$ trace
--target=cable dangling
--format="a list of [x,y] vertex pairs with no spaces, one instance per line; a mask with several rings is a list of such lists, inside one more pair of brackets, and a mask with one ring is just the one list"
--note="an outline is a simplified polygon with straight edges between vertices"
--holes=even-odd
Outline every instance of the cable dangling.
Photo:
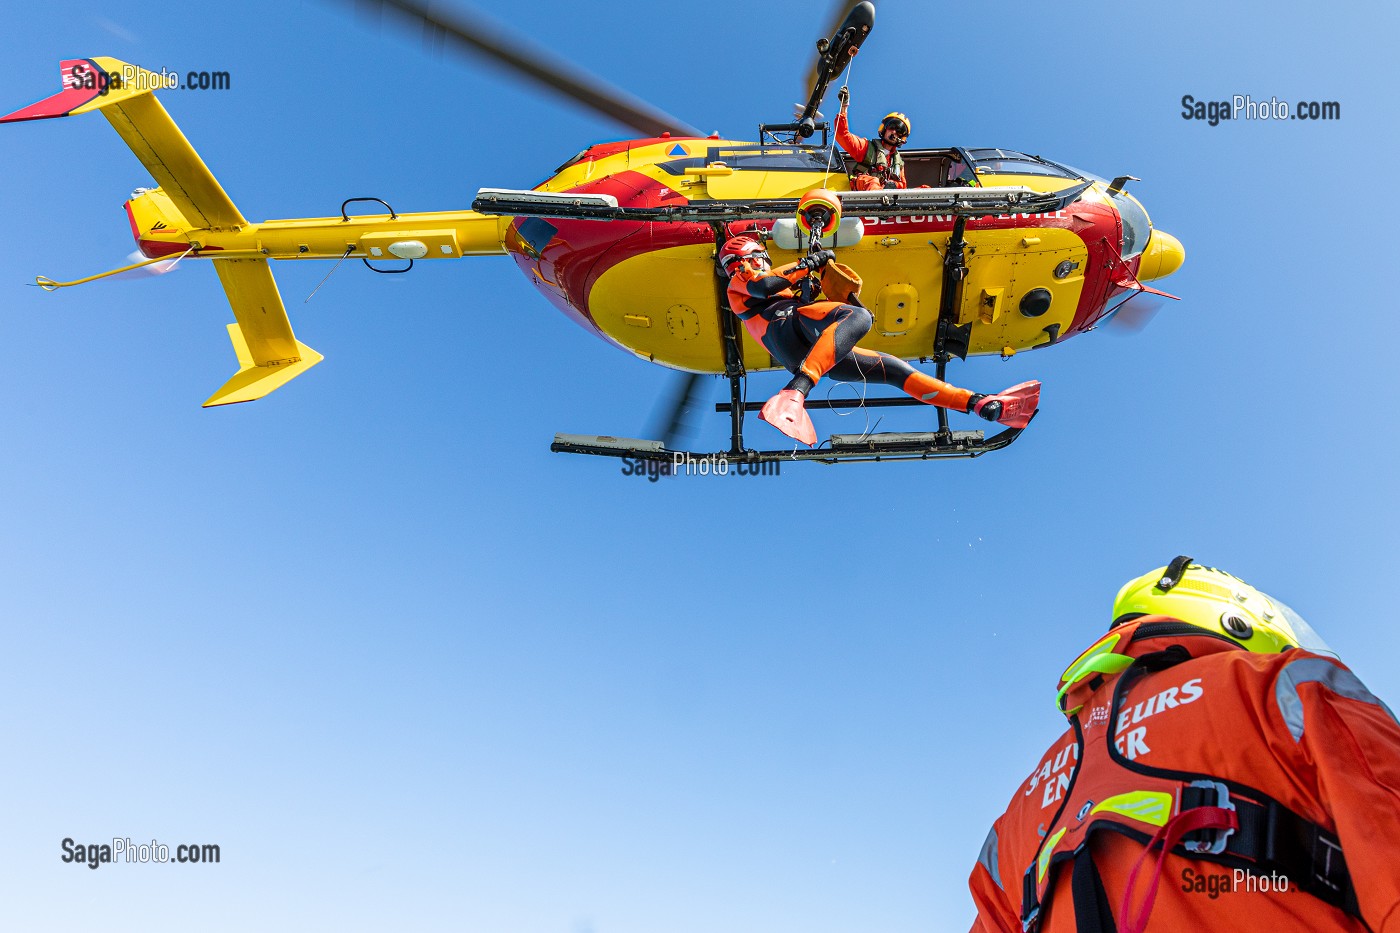
[[[833,120],[833,128],[829,142],[826,172],[824,179],[824,186],[828,183],[830,178],[832,161],[836,144],[834,126]],[[849,60],[845,75],[843,77],[843,87],[849,87],[851,74],[853,69],[854,55]]]

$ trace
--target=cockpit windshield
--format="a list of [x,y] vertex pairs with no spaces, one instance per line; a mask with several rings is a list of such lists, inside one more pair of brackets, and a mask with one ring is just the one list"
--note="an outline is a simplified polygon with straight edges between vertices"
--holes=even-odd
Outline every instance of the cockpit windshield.
[[[1107,186],[1109,182],[1105,179],[1070,166],[1051,162],[1040,157],[1005,149],[969,149],[968,153],[979,175],[1011,174],[1016,175],[1036,175],[1091,180]],[[1110,195],[1111,202],[1117,210],[1122,222],[1121,257],[1126,260],[1141,254],[1145,250],[1152,231],[1149,218],[1142,206],[1133,198],[1121,190]]]
[[973,162],[974,169],[979,175],[992,174],[1040,175],[1073,179],[1083,177],[1075,170],[1039,157],[1011,150],[983,148],[966,150]]

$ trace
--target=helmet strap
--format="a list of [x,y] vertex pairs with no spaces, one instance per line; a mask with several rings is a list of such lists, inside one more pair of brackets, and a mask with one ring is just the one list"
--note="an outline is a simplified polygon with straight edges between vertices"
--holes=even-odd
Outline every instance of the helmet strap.
[[1156,587],[1164,592],[1168,592],[1180,582],[1185,571],[1192,562],[1192,557],[1182,555],[1174,558],[1166,568]]

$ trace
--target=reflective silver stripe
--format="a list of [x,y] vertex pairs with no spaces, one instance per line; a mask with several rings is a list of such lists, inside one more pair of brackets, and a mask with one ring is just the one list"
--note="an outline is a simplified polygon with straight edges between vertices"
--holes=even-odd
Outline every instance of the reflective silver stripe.
[[1303,707],[1297,688],[1303,683],[1319,683],[1338,696],[1377,705],[1395,720],[1394,713],[1385,704],[1372,694],[1351,671],[1320,658],[1302,658],[1286,665],[1280,674],[1276,687],[1276,698],[1286,724],[1295,741],[1301,741],[1305,728]]
[[989,832],[978,856],[978,862],[986,868],[997,886],[1004,891],[1005,889],[999,874],[998,863],[998,838],[994,826]]

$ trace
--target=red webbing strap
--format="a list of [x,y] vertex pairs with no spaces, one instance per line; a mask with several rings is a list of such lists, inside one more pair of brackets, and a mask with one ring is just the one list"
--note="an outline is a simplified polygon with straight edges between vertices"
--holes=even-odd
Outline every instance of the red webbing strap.
[[[1173,849],[1186,833],[1199,830],[1233,830],[1238,828],[1238,819],[1235,810],[1217,807],[1199,807],[1178,814],[1167,822],[1155,835],[1131,870],[1125,887],[1120,913],[1123,933],[1141,933],[1145,930],[1156,896],[1165,859],[1165,853]],[[1142,905],[1136,915],[1130,908],[1140,869],[1159,844],[1161,848],[1156,855],[1156,865]]]

